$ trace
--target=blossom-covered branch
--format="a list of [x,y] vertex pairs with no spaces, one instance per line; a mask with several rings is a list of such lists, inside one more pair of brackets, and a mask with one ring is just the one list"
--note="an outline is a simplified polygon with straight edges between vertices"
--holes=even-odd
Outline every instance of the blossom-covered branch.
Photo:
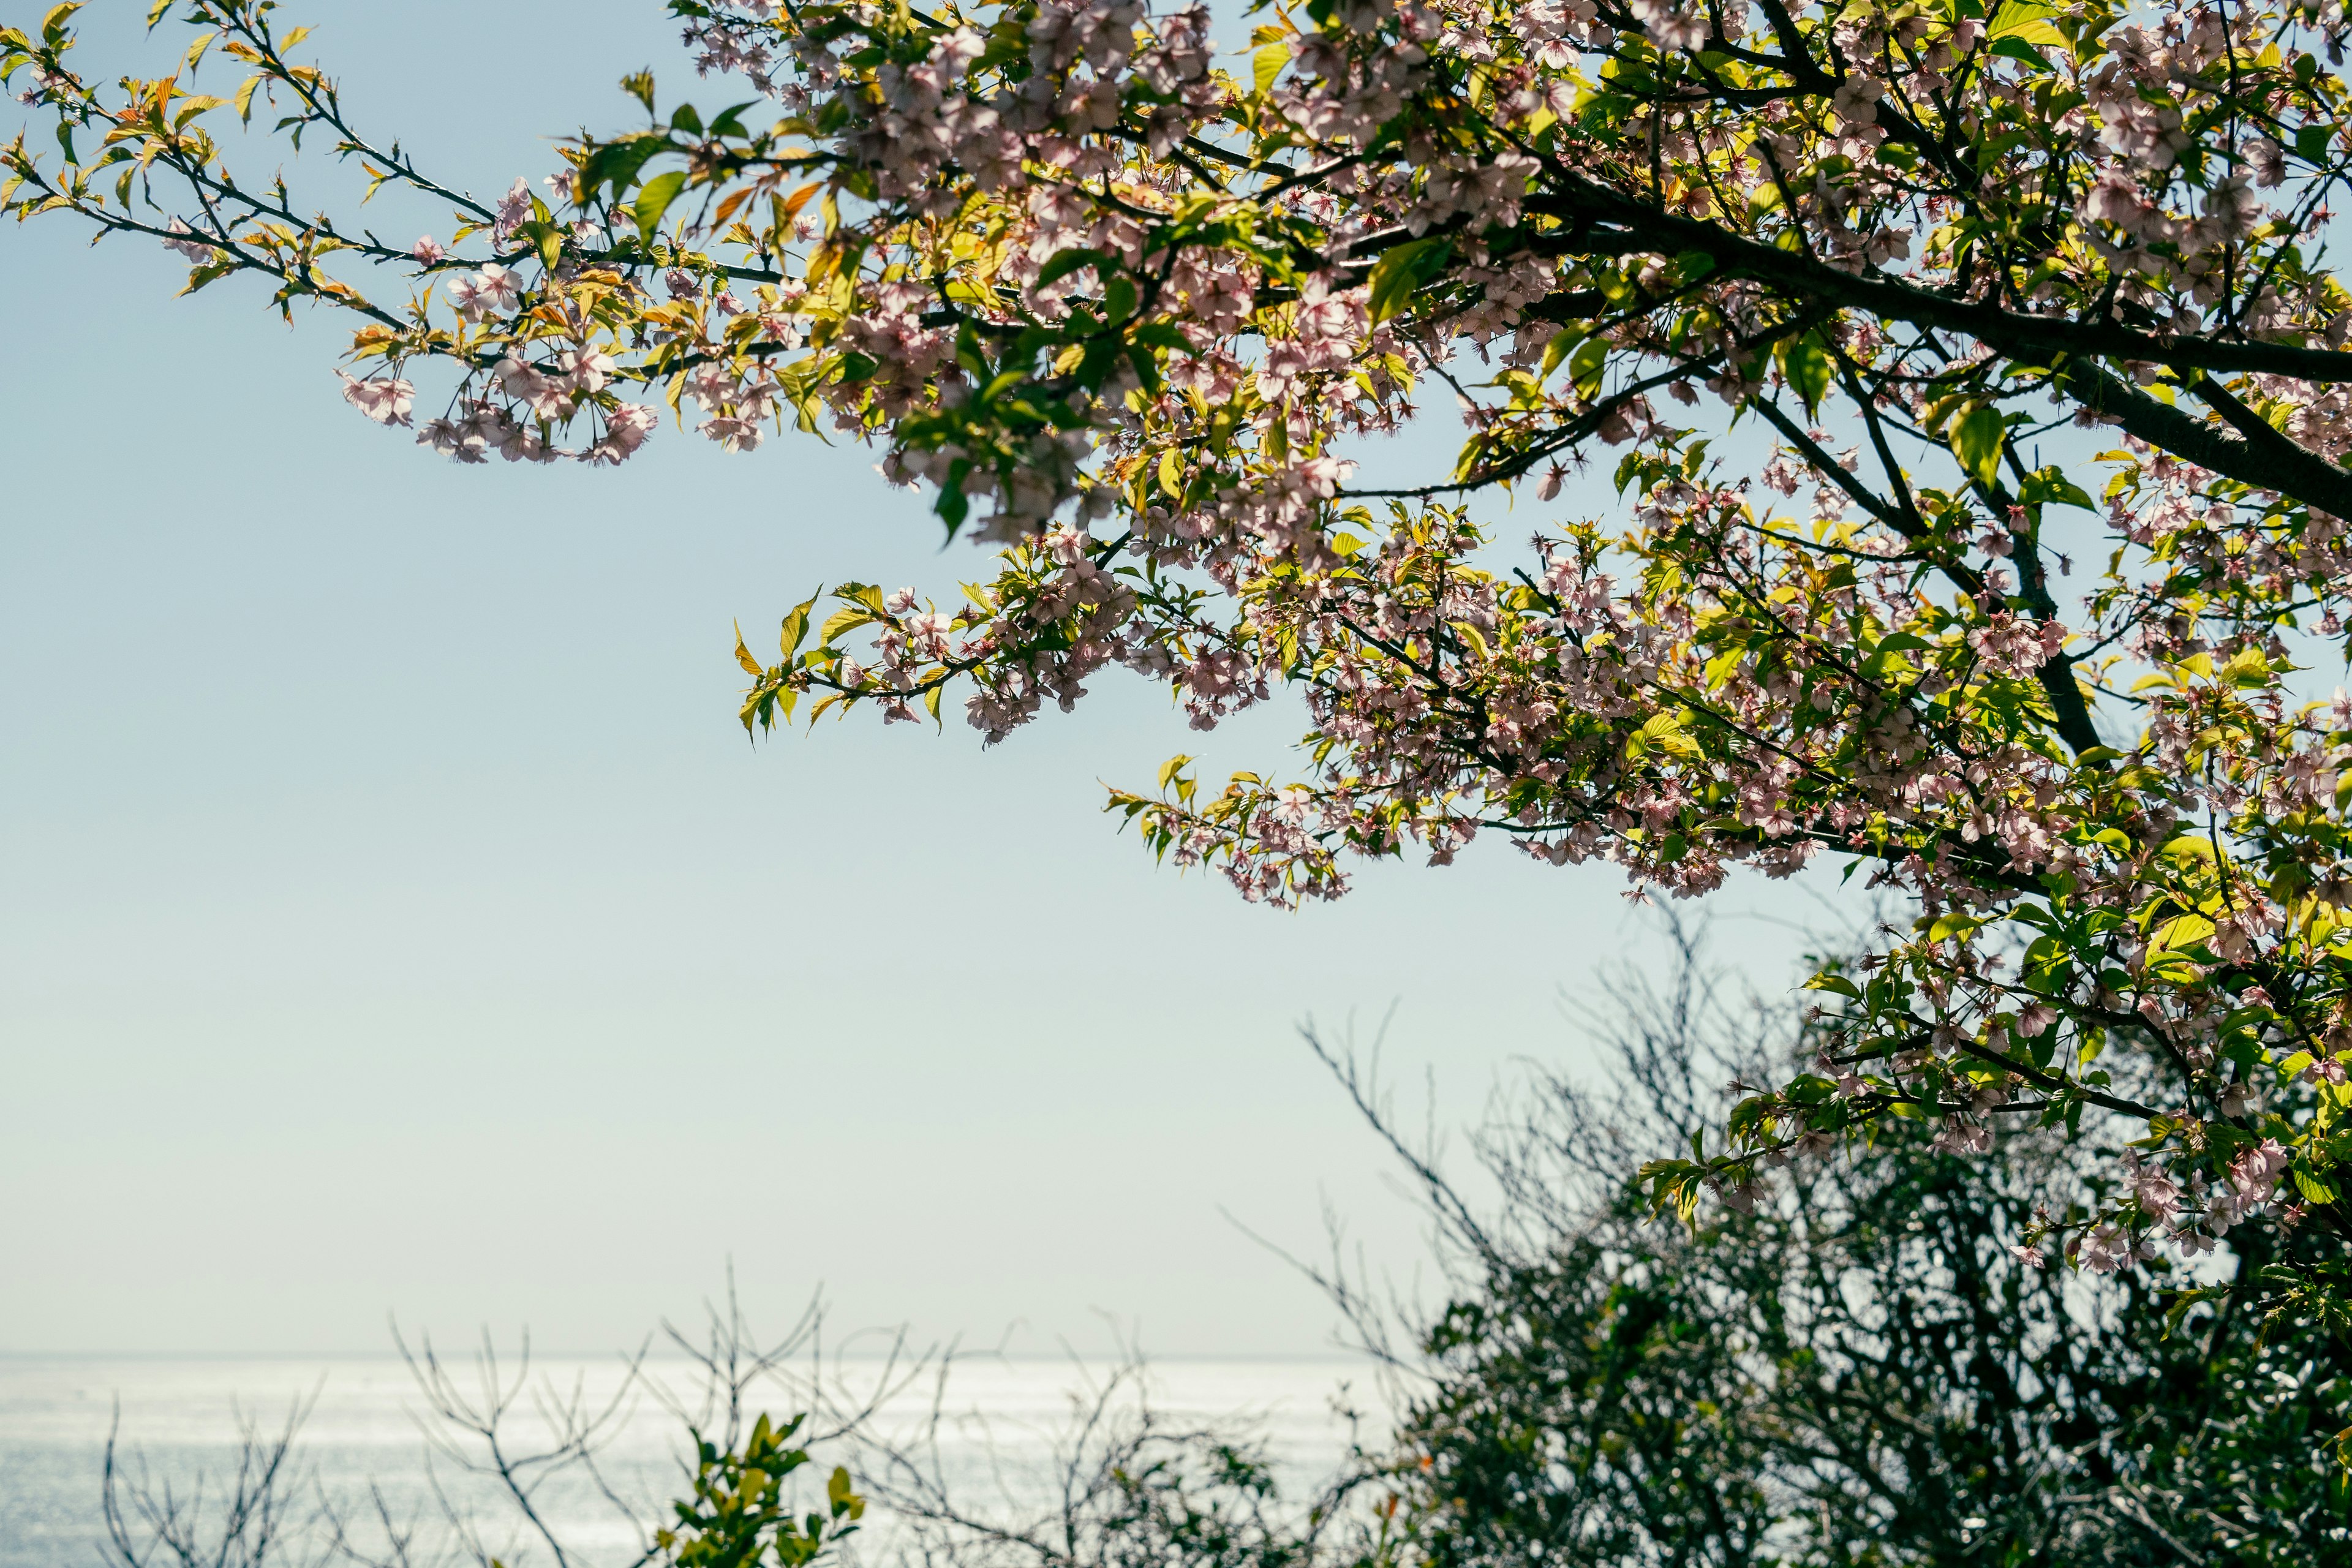
[[[2110,1269],[2162,1243],[2197,1252],[2259,1212],[2352,1234],[2346,788],[2352,700],[2314,700],[2306,666],[2337,654],[2352,565],[2352,301],[2323,252],[2351,154],[2340,6],[1972,0],[1800,5],[1685,0],[1328,0],[1263,11],[1238,73],[1220,68],[1206,11],[1107,0],[910,4],[670,0],[705,70],[747,82],[752,100],[709,116],[632,77],[647,127],[571,142],[551,178],[480,204],[362,138],[269,0],[180,0],[199,37],[177,77],[98,88],[74,73],[69,5],[0,39],[0,69],[56,127],[57,153],[22,134],[6,152],[8,208],[160,237],[193,261],[192,288],[240,273],[360,315],[346,395],[380,423],[411,426],[421,377],[448,388],[416,438],[455,459],[625,459],[669,411],[731,451],[789,422],[874,441],[892,479],[928,488],[942,522],[1000,551],[994,577],[952,608],[855,583],[789,614],[773,658],[740,645],[752,728],[841,707],[939,715],[949,690],[992,742],[1115,665],[1171,684],[1199,729],[1288,689],[1309,714],[1300,776],[1202,786],[1184,758],[1114,804],[1154,849],[1279,904],[1340,894],[1353,863],[1420,850],[1442,863],[1486,831],[1552,865],[1609,859],[1646,893],[1706,894],[1739,865],[1786,877],[1826,852],[1911,900],[1917,916],[1861,969],[1818,979],[1847,1048],[1737,1107],[1718,1145],[1647,1173],[1661,1205],[1748,1194],[1770,1164],[1905,1114],[1936,1116],[1951,1148],[1988,1149],[1997,1113],[2076,1127],[2086,1106],[2138,1121],[2126,1198],[2044,1214],[2019,1245]],[[403,250],[238,176],[205,123],[270,99],[373,183],[451,206],[457,232]],[[1392,489],[1350,489],[1365,440],[1406,427],[1433,393],[1458,410],[1468,437],[1451,468]],[[1495,496],[1531,497],[1543,519],[1517,557],[1489,521]],[[415,284],[402,306],[373,303],[332,259]],[[185,86],[226,59],[244,77],[219,98]],[[2325,1304],[2336,1286],[2307,1270],[2282,1287]],[[1605,451],[1614,490],[1578,479]]]

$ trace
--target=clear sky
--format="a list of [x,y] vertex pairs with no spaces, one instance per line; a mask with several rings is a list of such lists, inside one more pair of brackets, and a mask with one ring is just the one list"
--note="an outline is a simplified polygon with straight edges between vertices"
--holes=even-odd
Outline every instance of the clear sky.
[[[1512,1057],[1575,1058],[1561,1005],[1605,962],[1652,949],[1612,872],[1546,870],[1484,842],[1453,868],[1365,868],[1349,900],[1291,916],[1244,906],[1220,883],[1164,871],[1098,812],[1101,779],[1143,783],[1172,751],[1203,752],[1210,768],[1281,767],[1289,714],[1197,737],[1154,688],[1106,677],[1094,700],[983,753],[974,732],[852,721],[751,747],[736,724],[732,621],[760,640],[815,583],[849,577],[947,591],[982,564],[872,472],[875,454],[793,437],[738,458],[669,429],[618,472],[446,465],[343,406],[331,374],[340,325],[299,315],[289,332],[241,280],[174,301],[183,264],[52,220],[0,232],[0,1351],[341,1351],[381,1348],[385,1312],[451,1335],[529,1322],[547,1345],[604,1349],[694,1306],[732,1257],[749,1299],[779,1312],[823,1282],[844,1328],[912,1320],[923,1332],[1086,1334],[1097,1310],[1134,1323],[1157,1352],[1300,1352],[1326,1342],[1329,1310],[1223,1215],[1313,1252],[1327,1192],[1379,1260],[1409,1270],[1420,1249],[1375,1149],[1295,1036],[1301,1019],[1371,1026],[1395,1004],[1390,1060],[1409,1089],[1433,1067],[1442,1119],[1466,1119]],[[656,0],[321,3],[309,8],[352,109],[477,191],[552,168],[546,135],[624,119],[615,79],[652,60],[671,94],[688,79]],[[1725,952],[1776,973],[1794,944],[1763,921],[1719,925]],[[84,68],[111,75],[123,21],[146,4],[99,0]],[[1798,913],[1790,889],[1741,880],[1725,907]]]

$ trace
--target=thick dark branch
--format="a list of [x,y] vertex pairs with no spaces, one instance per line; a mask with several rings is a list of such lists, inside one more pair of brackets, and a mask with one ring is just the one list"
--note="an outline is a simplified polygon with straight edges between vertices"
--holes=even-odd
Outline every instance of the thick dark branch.
[[1951,296],[1887,277],[1852,272],[1727,231],[1718,225],[1660,211],[1554,163],[1549,172],[1553,190],[1529,197],[1528,211],[1561,220],[1567,226],[1560,234],[1528,236],[1530,247],[1556,254],[1705,253],[1718,275],[1769,283],[1809,300],[1969,335],[2009,356],[2043,364],[2067,354],[2112,358],[2218,372],[2273,374],[2317,384],[2352,383],[2352,353],[2191,336],[2162,337],[2112,322],[2023,314]]
[[2248,446],[2270,459],[2284,465],[2294,465],[2307,460],[2316,460],[2334,471],[2337,467],[2289,438],[2210,375],[2200,374],[2189,382],[2189,390],[2242,434]]
[[[2322,509],[2341,517],[2352,517],[2352,474],[2272,430],[2270,439],[2259,441],[2228,436],[2179,409],[2137,390],[2092,363],[2075,359],[2061,366],[2056,375],[2061,387],[2096,412],[2111,416],[2124,430],[2175,456],[2224,476]],[[2199,395],[2211,402],[2203,388],[2212,384],[2200,376]],[[2251,422],[2262,423],[2247,410]]]

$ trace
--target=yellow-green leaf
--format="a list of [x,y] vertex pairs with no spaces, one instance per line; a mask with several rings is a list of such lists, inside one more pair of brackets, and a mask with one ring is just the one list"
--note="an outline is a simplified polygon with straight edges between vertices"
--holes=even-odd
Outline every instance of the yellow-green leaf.
[[779,645],[783,660],[788,663],[795,657],[807,634],[811,612],[819,595],[814,595],[797,606],[783,618],[780,632]]
[[1996,480],[2007,426],[1998,407],[1980,405],[1965,416],[1956,426],[1950,439],[1951,449],[1963,469],[1981,483],[1990,486]]
[[1370,309],[1373,321],[1384,321],[1401,310],[1420,284],[1441,270],[1451,253],[1451,240],[1438,237],[1430,237],[1400,245],[1382,255],[1370,273]]
[[1788,384],[1801,399],[1809,412],[1817,409],[1831,383],[1834,367],[1829,354],[1813,334],[1809,333],[1796,339],[1784,339],[1775,347],[1775,357]]
[[875,619],[871,612],[860,606],[849,606],[835,612],[822,626],[820,642],[829,645],[843,634]]
[[749,649],[739,624],[737,627],[737,640],[735,651],[739,663],[755,680],[765,676],[765,669]]
[[1255,91],[1261,95],[1265,94],[1291,58],[1290,47],[1285,42],[1267,43],[1255,50],[1252,57]]
[[686,185],[687,174],[682,171],[668,171],[645,182],[632,208],[633,216],[642,237],[650,242],[665,213]]
[[2153,934],[2150,943],[2150,952],[2177,950],[2200,942],[2214,933],[2214,922],[2199,914],[2181,914],[2168,921]]
[[2069,47],[2068,40],[2051,19],[2059,14],[2056,6],[2039,0],[2009,0],[1999,7],[1995,19],[1985,35],[1990,41],[2013,37],[2041,47]]

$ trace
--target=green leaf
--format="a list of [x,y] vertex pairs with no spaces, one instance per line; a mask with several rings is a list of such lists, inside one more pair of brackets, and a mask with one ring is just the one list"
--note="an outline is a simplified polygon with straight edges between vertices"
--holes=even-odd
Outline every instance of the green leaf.
[[1570,384],[1579,395],[1590,401],[1600,396],[1605,374],[1609,346],[1607,340],[1599,336],[1591,336],[1580,342],[1569,356],[1568,366]]
[[1950,447],[1960,466],[1979,482],[1990,487],[1996,479],[2007,426],[1998,407],[1981,405],[1960,420],[1951,435]]
[[2217,1295],[2226,1294],[2226,1288],[2210,1287],[2181,1290],[2178,1294],[2164,1312],[2167,1338],[2177,1330],[2182,1317],[2198,1303]]
[[1195,352],[1192,342],[1173,323],[1163,321],[1152,321],[1137,325],[1129,334],[1131,342],[1190,355]]
[[1808,333],[1796,339],[1784,339],[1775,346],[1775,358],[1788,384],[1801,397],[1810,414],[1816,410],[1832,378],[1832,362],[1815,334]]
[[1384,254],[1373,267],[1369,278],[1370,315],[1375,321],[1387,320],[1402,310],[1416,288],[1438,273],[1451,258],[1452,239],[1434,236],[1402,244]]
[[2021,499],[2030,504],[2063,504],[2096,511],[2097,508],[2087,494],[2053,466],[2040,469],[2028,476],[2020,487]]
[[664,215],[684,188],[688,176],[684,171],[669,171],[646,181],[633,206],[633,216],[640,234],[647,243],[651,242]]
[[2052,20],[2060,14],[2058,7],[2042,0],[2007,0],[1998,6],[1998,16],[1985,35],[1991,39],[2019,38],[2033,44],[2064,48],[2070,46],[2067,39]]
[[1107,276],[1115,268],[1116,262],[1103,251],[1081,247],[1057,252],[1041,269],[1035,285],[1040,288],[1049,285],[1082,268],[1093,267]]
[[1158,396],[1163,380],[1157,361],[1146,347],[1139,344],[1129,344],[1126,354],[1148,396]]
[[1582,328],[1570,326],[1561,329],[1548,342],[1538,380],[1548,379],[1586,335]]
[[1252,59],[1255,92],[1262,96],[1269,91],[1274,82],[1291,58],[1291,49],[1286,41],[1263,45],[1253,53]]
[[2050,63],[2046,57],[2023,37],[2015,36],[1996,38],[1988,47],[1988,54],[2015,59],[2045,70],[2050,68]]
[[1881,654],[1934,649],[1937,645],[1913,633],[1898,631],[1891,634],[1874,647],[1869,657],[1874,658]]
[[616,203],[635,181],[646,162],[667,147],[667,138],[654,134],[638,135],[599,147],[583,163],[576,178],[583,198],[592,198],[600,188],[609,185]]
[[822,593],[822,589],[797,606],[783,618],[780,632],[779,645],[783,660],[789,664],[795,657],[808,632],[811,612]]
[[2165,923],[2150,939],[2150,952],[2179,950],[2200,943],[2214,934],[2216,928],[2213,921],[2199,914],[2190,913],[2179,916]]
[[1932,942],[1940,942],[1953,937],[1971,934],[1985,924],[1983,921],[1961,912],[1954,911],[1938,916],[1930,926],[1928,940]]
[[842,634],[877,619],[871,612],[860,606],[850,606],[835,611],[823,625],[820,635],[821,643],[831,645]]
[[1688,759],[1701,754],[1700,748],[1684,731],[1682,714],[1666,711],[1652,714],[1628,740],[1624,752],[1629,762],[1659,751],[1678,758]]

